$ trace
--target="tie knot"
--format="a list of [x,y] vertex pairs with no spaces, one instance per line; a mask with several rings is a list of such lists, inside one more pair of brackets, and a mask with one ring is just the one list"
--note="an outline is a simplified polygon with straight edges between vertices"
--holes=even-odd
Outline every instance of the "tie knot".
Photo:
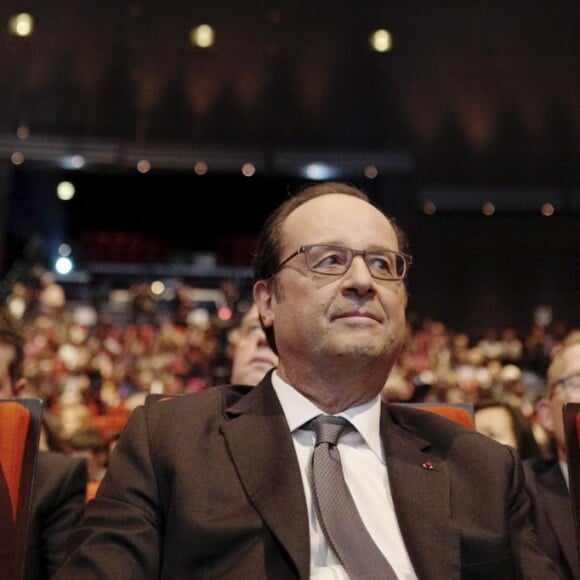
[[345,418],[325,415],[320,415],[311,421],[311,429],[315,431],[316,437],[316,445],[323,442],[336,445],[340,437],[345,433],[354,429],[352,425]]

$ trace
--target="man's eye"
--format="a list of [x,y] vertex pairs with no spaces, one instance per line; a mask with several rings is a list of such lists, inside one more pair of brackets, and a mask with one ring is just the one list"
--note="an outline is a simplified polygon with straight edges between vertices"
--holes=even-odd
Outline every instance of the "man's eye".
[[345,255],[338,253],[334,252],[332,253],[328,253],[324,255],[324,256],[317,260],[317,267],[331,267],[337,265],[343,265],[346,261]]
[[376,270],[385,272],[392,273],[394,269],[393,261],[383,256],[374,255],[370,255],[367,259],[370,268]]

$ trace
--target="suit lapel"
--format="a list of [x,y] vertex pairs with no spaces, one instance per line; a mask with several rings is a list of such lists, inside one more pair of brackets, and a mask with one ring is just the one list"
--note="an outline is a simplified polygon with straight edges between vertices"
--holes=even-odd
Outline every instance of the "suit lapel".
[[399,525],[411,560],[418,577],[427,580],[439,580],[444,577],[448,580],[460,579],[460,572],[458,563],[460,550],[459,537],[450,524],[451,520],[450,497],[450,484],[447,463],[429,455],[429,442],[415,435],[394,422],[384,406],[381,413],[381,435],[385,451],[390,486]]
[[245,397],[226,411],[232,418],[223,425],[222,431],[233,462],[247,494],[269,528],[288,552],[295,564],[300,578],[308,578],[310,565],[309,529],[306,504],[300,470],[288,425],[270,381],[267,377]]

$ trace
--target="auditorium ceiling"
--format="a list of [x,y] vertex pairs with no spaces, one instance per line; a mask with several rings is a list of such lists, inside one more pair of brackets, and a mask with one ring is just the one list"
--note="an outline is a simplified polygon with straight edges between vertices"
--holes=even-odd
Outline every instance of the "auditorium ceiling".
[[[0,155],[7,160],[18,149],[27,161],[54,162],[58,156],[79,154],[89,166],[104,168],[134,163],[148,153],[159,167],[181,169],[204,157],[237,171],[240,160],[255,157],[258,170],[275,171],[290,168],[296,160],[330,158],[346,163],[377,163],[381,170],[408,171],[421,183],[452,182],[542,183],[575,186],[580,178],[580,2],[576,0],[276,0],[219,0],[205,1],[101,0],[97,2],[63,0],[3,0],[0,6]],[[9,18],[23,11],[34,16],[34,33],[25,39],[8,33]],[[205,50],[189,42],[193,27],[209,23],[215,30],[215,44]],[[380,54],[369,49],[369,36],[376,28],[390,31],[392,50]]]

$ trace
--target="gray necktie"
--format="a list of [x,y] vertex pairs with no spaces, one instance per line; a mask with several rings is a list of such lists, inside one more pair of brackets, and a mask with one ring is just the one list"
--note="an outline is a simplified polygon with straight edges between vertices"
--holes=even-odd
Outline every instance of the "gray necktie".
[[341,435],[355,428],[344,418],[320,415],[306,426],[316,432],[316,441],[312,459],[312,484],[314,501],[322,528],[331,548],[335,553],[351,579],[370,580],[396,580],[397,577],[389,563],[373,541],[362,520],[344,479],[339,453],[336,445]]

